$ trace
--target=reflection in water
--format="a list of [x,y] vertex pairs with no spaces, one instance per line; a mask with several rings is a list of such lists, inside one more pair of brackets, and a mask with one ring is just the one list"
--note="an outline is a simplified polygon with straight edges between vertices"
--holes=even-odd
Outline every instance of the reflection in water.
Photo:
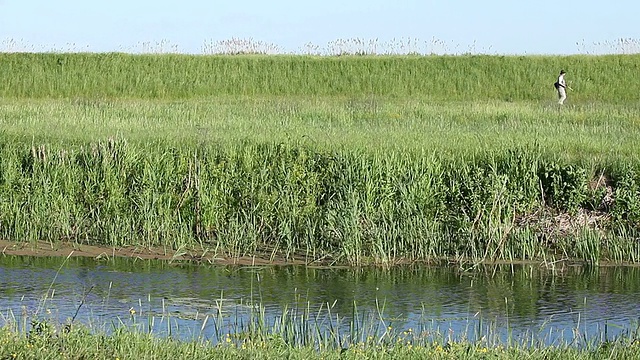
[[[94,326],[120,321],[125,323],[135,320],[160,332],[169,328],[164,322],[167,318],[186,337],[193,336],[214,337],[214,322],[203,323],[204,318],[221,314],[232,324],[247,314],[251,304],[262,304],[269,319],[277,318],[285,309],[309,309],[312,313],[343,317],[349,321],[353,314],[355,304],[359,316],[370,315],[379,320],[381,311],[384,325],[400,329],[437,329],[467,334],[471,328],[490,326],[498,336],[506,336],[507,332],[527,334],[545,333],[547,342],[560,341],[577,329],[583,334],[599,335],[606,329],[607,335],[614,336],[637,325],[640,313],[640,267],[567,267],[560,271],[548,271],[536,265],[485,267],[471,273],[461,273],[456,268],[419,266],[387,269],[369,268],[350,269],[346,268],[324,269],[288,266],[278,267],[212,267],[189,265],[172,265],[165,262],[116,259],[104,261],[82,258],[61,259],[57,258],[1,257],[0,262],[0,323],[14,320],[17,324],[22,316],[55,317],[57,321],[68,321],[80,306],[78,320]],[[131,308],[136,312],[137,320],[130,316]]]

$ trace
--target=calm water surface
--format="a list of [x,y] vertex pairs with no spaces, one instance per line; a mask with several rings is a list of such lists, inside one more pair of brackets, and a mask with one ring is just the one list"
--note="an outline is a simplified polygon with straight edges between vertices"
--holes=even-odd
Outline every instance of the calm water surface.
[[35,318],[50,319],[59,323],[69,322],[75,315],[75,321],[108,331],[116,325],[136,325],[161,334],[172,333],[188,339],[196,337],[217,342],[220,332],[232,332],[239,323],[246,323],[251,305],[262,304],[267,319],[274,321],[281,317],[285,308],[290,313],[296,309],[309,310],[319,318],[324,326],[337,325],[346,331],[353,318],[370,325],[376,323],[402,331],[410,329],[471,337],[486,331],[502,338],[509,336],[537,336],[547,342],[570,341],[578,334],[600,340],[636,330],[640,319],[640,267],[568,267],[554,271],[535,265],[484,267],[464,273],[453,267],[407,267],[388,269],[323,269],[288,266],[274,267],[223,267],[169,264],[165,262],[124,259],[97,260],[82,258],[41,258],[0,256],[0,325],[12,322],[20,326]]

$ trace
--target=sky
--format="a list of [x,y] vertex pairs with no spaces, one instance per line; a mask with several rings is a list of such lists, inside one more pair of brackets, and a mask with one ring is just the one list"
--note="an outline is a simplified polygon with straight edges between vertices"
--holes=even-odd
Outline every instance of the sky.
[[[625,51],[640,52],[640,27],[638,23],[640,1],[636,0],[420,0],[208,0],[0,0],[0,51],[91,51],[158,52],[209,53],[213,45],[231,39],[252,39],[253,43],[274,44],[280,52],[305,52],[313,43],[318,52],[330,52],[337,41],[358,39],[377,44],[376,50],[449,53],[534,54],[615,53]],[[632,39],[622,46],[620,39]],[[397,46],[402,41],[413,45]]]

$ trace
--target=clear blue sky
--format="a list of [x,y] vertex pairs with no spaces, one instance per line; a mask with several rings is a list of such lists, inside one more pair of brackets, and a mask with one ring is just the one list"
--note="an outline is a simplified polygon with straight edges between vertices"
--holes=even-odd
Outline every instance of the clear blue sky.
[[378,39],[382,43],[395,39],[418,38],[423,44],[435,39],[443,41],[448,52],[463,52],[475,45],[474,51],[507,54],[564,54],[582,52],[577,43],[583,43],[594,51],[594,43],[610,43],[622,38],[640,39],[640,0],[484,0],[263,0],[178,0],[174,1],[160,0],[0,0],[0,51],[12,46],[44,51],[56,48],[83,51],[140,51],[140,44],[168,42],[181,52],[203,53],[203,43],[235,38],[247,38],[276,44],[286,51],[298,51],[310,42],[322,47],[337,39]]

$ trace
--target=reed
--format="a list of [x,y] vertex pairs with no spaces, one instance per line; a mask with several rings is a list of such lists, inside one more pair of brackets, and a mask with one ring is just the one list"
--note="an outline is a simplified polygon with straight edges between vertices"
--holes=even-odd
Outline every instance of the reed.
[[[239,143],[223,146],[214,144],[172,148],[160,143],[130,143],[120,138],[68,148],[65,144],[26,147],[22,142],[6,142],[0,150],[2,175],[0,210],[1,237],[21,242],[45,240],[54,244],[61,241],[117,247],[128,246],[217,249],[236,257],[259,254],[311,261],[322,258],[348,264],[389,263],[399,260],[474,259],[472,261],[568,258],[596,262],[603,260],[630,262],[640,258],[635,241],[637,210],[632,203],[620,202],[593,215],[588,206],[603,203],[606,192],[593,191],[588,184],[595,175],[588,166],[580,166],[542,157],[535,148],[508,149],[479,153],[467,159],[428,156],[414,152],[369,153],[357,150],[328,151],[302,144]],[[612,171],[610,180],[615,194],[634,193],[637,181],[623,182]],[[625,169],[623,179],[638,179],[640,173]]]

